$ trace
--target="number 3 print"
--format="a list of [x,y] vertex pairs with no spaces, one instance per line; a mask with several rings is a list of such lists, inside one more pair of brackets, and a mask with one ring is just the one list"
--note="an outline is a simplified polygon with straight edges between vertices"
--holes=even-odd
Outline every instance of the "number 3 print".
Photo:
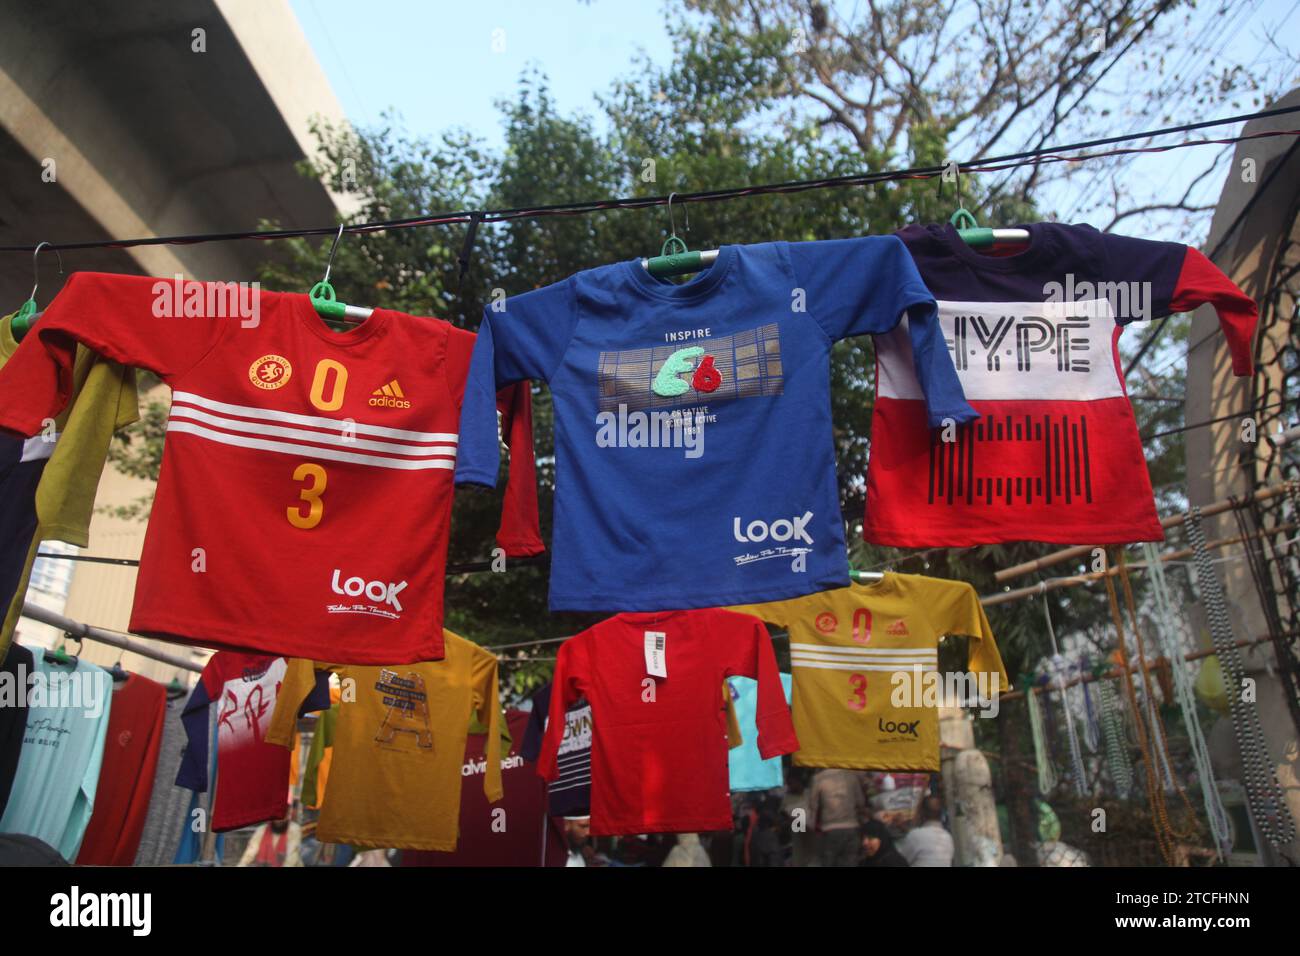
[[858,673],[850,674],[849,681],[853,696],[848,701],[848,705],[852,710],[859,711],[865,710],[867,701],[866,700],[867,679],[865,675]]
[[294,527],[305,530],[313,528],[319,524],[323,516],[323,504],[321,497],[327,486],[327,474],[322,466],[312,463],[302,463],[293,472],[293,480],[304,482],[310,480],[311,485],[300,490],[300,499],[309,505],[306,515],[302,511],[301,504],[290,506],[286,509],[286,517]]

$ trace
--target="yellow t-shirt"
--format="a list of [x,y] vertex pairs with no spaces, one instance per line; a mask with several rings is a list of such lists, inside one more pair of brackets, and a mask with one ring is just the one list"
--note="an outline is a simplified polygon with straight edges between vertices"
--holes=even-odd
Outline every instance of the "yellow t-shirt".
[[[97,490],[113,432],[134,423],[138,417],[135,371],[78,345],[73,370],[72,399],[55,420],[56,441],[41,476],[35,495],[37,524],[18,586],[9,602],[0,631],[0,660],[4,658],[21,612],[35,556],[42,540],[58,540],[85,548]],[[0,317],[0,366],[4,365],[20,346],[11,333],[12,316]],[[39,320],[27,337],[35,338]]]
[[970,636],[969,669],[977,679],[964,690],[990,697],[1010,686],[988,622],[974,589],[967,583],[913,575],[886,573],[880,582],[825,591],[790,600],[731,608],[787,629],[790,641],[793,722],[801,747],[792,757],[796,766],[931,772],[940,770],[938,703],[943,700],[942,686],[937,684],[938,640],[945,634]]
[[457,842],[465,750],[471,712],[488,727],[484,790],[490,803],[502,798],[498,661],[492,653],[446,630],[445,660],[387,667],[338,665],[294,659],[289,662],[266,741],[288,746],[300,705],[315,684],[315,670],[334,670],[343,688],[334,736],[332,766],[316,832],[319,841],[360,847],[455,851]]

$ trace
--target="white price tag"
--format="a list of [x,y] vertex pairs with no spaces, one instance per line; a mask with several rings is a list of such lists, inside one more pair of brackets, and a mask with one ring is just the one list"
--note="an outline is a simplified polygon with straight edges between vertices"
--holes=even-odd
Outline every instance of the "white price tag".
[[660,632],[644,631],[646,668],[649,675],[666,678],[666,633]]

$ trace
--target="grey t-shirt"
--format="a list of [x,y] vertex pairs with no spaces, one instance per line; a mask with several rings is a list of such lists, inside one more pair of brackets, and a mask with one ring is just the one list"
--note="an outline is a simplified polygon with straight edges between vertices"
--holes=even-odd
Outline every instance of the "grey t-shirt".
[[181,716],[187,698],[183,696],[174,700],[168,700],[164,719],[162,739],[152,793],[139,848],[135,861],[135,866],[163,866],[172,864],[179,846],[192,794],[190,790],[175,785],[175,778],[187,740]]

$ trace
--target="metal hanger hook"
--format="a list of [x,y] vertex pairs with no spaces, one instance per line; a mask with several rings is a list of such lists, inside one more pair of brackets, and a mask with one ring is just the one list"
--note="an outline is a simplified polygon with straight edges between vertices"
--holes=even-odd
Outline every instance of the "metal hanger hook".
[[[53,244],[47,241],[41,241],[35,248],[33,255],[33,264],[34,284],[32,292],[28,299],[34,300],[39,287],[39,254],[43,247]],[[56,248],[52,251],[55,251],[59,266],[59,274],[63,275],[63,269],[60,251]]]
[[328,284],[333,260],[345,228],[345,224],[340,224],[339,228],[331,247],[328,257],[323,282]]

